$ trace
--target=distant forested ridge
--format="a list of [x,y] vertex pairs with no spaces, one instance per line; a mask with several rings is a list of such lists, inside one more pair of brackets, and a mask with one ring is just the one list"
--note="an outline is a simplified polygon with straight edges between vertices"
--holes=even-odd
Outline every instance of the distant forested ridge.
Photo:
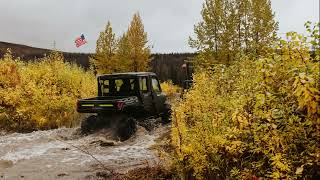
[[186,78],[186,72],[182,68],[183,63],[184,65],[184,61],[192,58],[196,55],[192,53],[173,53],[171,54],[152,54],[152,59],[150,67],[151,67],[153,72],[157,73],[157,74],[161,81],[164,81],[170,79],[176,84],[181,85]]
[[[175,84],[182,85],[183,80],[185,80],[186,76],[185,71],[181,68],[185,60],[192,58],[196,55],[192,53],[172,53],[170,54],[152,54],[151,57],[150,71],[157,73],[157,74],[161,81],[163,81],[171,79]],[[4,42],[0,42],[0,59],[6,53],[8,48],[11,49],[13,56],[19,57],[25,61],[33,61],[42,58],[46,55],[50,54],[51,50],[47,49],[37,48],[23,45]],[[86,69],[89,67],[89,57],[93,55],[89,53],[77,53],[61,52],[67,61],[75,63],[79,65]]]

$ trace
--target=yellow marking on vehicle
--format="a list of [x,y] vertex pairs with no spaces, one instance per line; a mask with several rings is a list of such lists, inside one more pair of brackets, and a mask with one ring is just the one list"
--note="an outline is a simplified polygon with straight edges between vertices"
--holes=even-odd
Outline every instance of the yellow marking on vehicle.
[[101,104],[98,106],[103,107],[113,107],[115,105],[111,104]]
[[94,104],[83,104],[80,106],[87,107],[94,107]]

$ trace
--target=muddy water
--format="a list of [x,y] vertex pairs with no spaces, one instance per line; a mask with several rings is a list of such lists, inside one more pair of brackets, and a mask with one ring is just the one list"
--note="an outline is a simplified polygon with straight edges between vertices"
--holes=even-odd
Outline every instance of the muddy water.
[[143,166],[154,165],[158,160],[155,152],[149,149],[154,144],[156,139],[169,131],[169,126],[162,126],[151,132],[147,132],[144,128],[139,127],[135,135],[127,141],[123,142],[118,141],[111,136],[113,130],[103,130],[87,136],[80,135],[77,129],[66,129],[68,128],[46,131],[39,131],[27,134],[14,133],[14,134],[0,136],[0,180],[23,179],[28,179],[32,180],[41,179],[95,179],[97,171],[107,169],[111,172],[124,173],[131,169]]

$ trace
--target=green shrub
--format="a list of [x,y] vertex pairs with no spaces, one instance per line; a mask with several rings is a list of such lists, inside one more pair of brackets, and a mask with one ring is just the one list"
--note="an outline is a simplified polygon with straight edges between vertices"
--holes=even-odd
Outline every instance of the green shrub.
[[309,51],[310,45],[305,38],[295,33],[288,33],[288,41],[281,41],[277,47],[279,51],[266,58],[254,61],[244,57],[230,66],[216,65],[210,70],[204,70],[197,72],[194,76],[194,86],[173,109],[172,143],[175,149],[174,155],[177,169],[184,175],[192,172],[197,179],[204,179],[211,176],[227,179],[249,179],[258,177],[280,179],[285,178],[294,179],[319,177],[320,161],[320,123],[319,60],[311,56]]
[[3,59],[0,59],[0,128],[9,130],[26,131],[55,128],[63,126],[70,127],[78,123],[79,119],[79,115],[76,111],[76,99],[95,95],[96,89],[96,81],[92,72],[86,72],[81,68],[73,64],[65,62],[62,55],[54,53],[44,58],[40,61],[27,63],[23,63],[18,59],[14,59],[9,52]]

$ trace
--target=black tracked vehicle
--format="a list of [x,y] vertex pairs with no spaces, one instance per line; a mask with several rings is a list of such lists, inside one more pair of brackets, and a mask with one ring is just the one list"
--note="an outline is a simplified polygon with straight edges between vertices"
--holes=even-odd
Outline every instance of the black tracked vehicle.
[[128,139],[136,130],[136,121],[145,121],[151,117],[161,117],[163,122],[168,122],[170,115],[170,106],[166,102],[166,96],[162,91],[157,77],[155,73],[147,72],[131,72],[129,73],[118,73],[98,76],[98,96],[91,98],[78,100],[77,105],[77,111],[80,113],[95,113],[95,114],[85,119],[81,125],[82,132],[88,133],[103,127],[116,127],[119,138],[122,140]]

